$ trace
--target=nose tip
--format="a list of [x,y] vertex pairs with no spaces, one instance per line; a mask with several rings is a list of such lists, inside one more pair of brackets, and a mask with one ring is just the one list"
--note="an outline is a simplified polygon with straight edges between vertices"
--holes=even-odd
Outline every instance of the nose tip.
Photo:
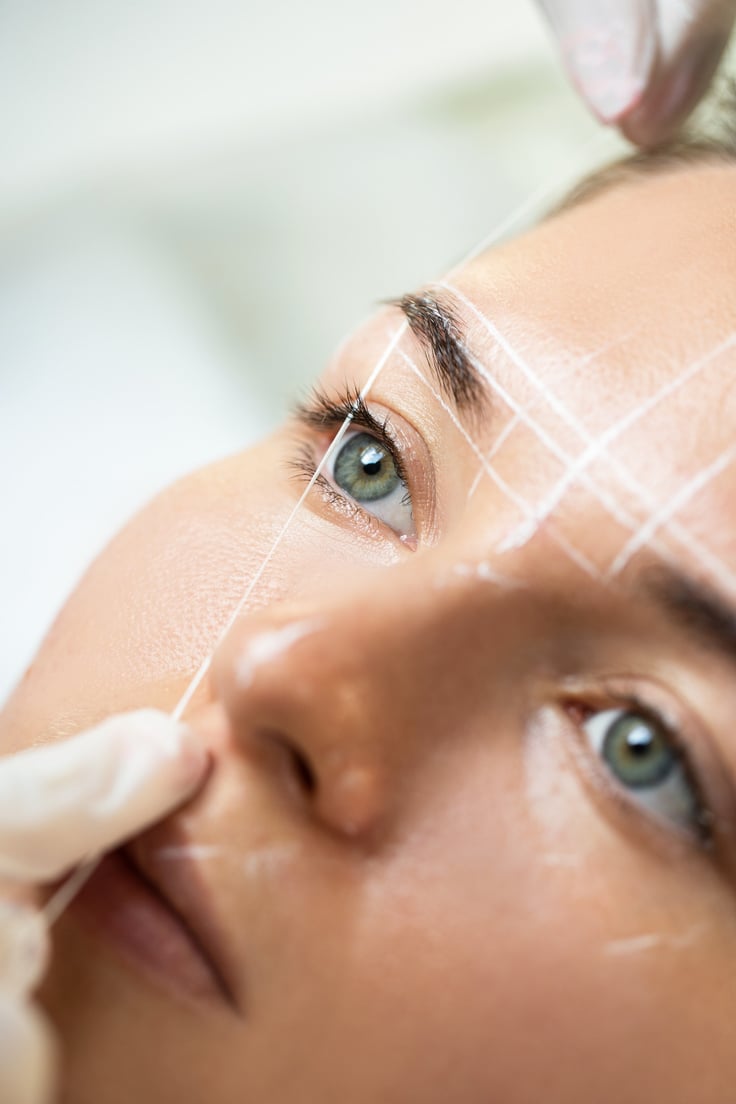
[[376,743],[367,738],[367,712],[358,667],[345,649],[328,618],[303,608],[285,607],[250,614],[234,626],[214,661],[213,685],[227,712],[235,745],[295,809],[306,810],[314,820],[350,839],[368,833],[381,817],[385,796],[384,774]]

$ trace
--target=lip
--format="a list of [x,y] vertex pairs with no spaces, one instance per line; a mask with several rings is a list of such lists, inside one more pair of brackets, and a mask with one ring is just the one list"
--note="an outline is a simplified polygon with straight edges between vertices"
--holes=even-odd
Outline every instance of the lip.
[[123,960],[182,1000],[222,1004],[237,1008],[233,990],[220,963],[216,926],[203,901],[203,887],[198,883],[192,863],[186,860],[172,864],[172,871],[149,873],[137,854],[143,837],[133,844],[107,854],[69,908],[69,913],[92,934],[111,944]]

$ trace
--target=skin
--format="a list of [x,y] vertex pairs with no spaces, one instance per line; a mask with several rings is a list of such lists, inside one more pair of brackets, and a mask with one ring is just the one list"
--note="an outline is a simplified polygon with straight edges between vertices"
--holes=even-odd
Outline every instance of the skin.
[[[728,466],[681,507],[676,520],[709,552],[708,564],[665,527],[612,580],[602,578],[632,534],[579,480],[531,535],[519,506],[487,475],[476,482],[478,455],[421,378],[395,352],[369,394],[373,410],[388,417],[404,451],[418,536],[415,545],[314,490],[223,646],[188,715],[212,753],[213,773],[194,801],[135,842],[152,863],[168,831],[201,848],[193,862],[221,929],[239,1009],[181,1002],[63,917],[55,930],[55,957],[42,995],[65,1050],[66,1100],[76,1104],[166,1100],[285,1104],[446,1104],[619,1103],[728,1104],[736,1081],[736,910],[736,826],[730,815],[736,767],[736,682],[731,661],[707,649],[641,593],[640,572],[665,556],[722,591],[734,558],[736,465]],[[732,167],[703,166],[626,184],[563,214],[455,274],[451,282],[476,309],[458,306],[477,359],[567,455],[577,456],[586,445],[489,336],[484,315],[595,439],[731,333],[736,305]],[[190,476],[157,498],[104,551],[73,594],[1,718],[0,737],[6,750],[63,737],[114,711],[148,705],[171,709],[226,621],[303,489],[285,469],[299,436],[320,457],[331,437],[289,425],[257,448]],[[587,473],[638,525],[732,444],[736,422],[733,350],[725,352],[613,442],[609,451],[648,492],[644,504],[608,460],[595,459]],[[641,808],[636,796],[619,784],[586,737],[587,715],[620,706],[632,694],[671,719],[715,818],[712,846]],[[517,496],[538,508],[567,469],[527,426],[515,426],[492,459],[494,471]],[[342,346],[321,382],[330,393],[365,382],[401,320],[397,308],[386,308]],[[499,396],[465,426],[477,448],[488,454],[513,415]],[[416,339],[406,332],[398,344],[436,391]],[[304,787],[292,751],[318,779],[314,791]]]

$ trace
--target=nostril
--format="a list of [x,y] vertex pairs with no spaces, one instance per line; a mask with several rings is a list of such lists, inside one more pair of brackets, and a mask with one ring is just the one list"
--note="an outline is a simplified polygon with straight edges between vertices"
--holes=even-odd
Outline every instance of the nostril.
[[267,742],[277,753],[281,760],[282,769],[292,782],[296,784],[301,795],[311,798],[316,792],[318,785],[317,774],[305,753],[294,743],[277,732],[271,731],[263,734]]
[[291,745],[289,750],[296,776],[304,793],[310,797],[314,795],[317,789],[317,777],[311,765],[304,755]]

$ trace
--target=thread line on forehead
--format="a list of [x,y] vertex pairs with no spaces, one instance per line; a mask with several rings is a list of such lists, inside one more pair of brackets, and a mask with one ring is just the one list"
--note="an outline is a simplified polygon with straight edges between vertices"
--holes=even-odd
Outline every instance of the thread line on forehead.
[[[611,443],[649,412],[691,380],[711,362],[736,344],[736,334],[732,333],[648,398],[612,425],[596,440],[574,414],[543,382],[538,375],[511,345],[495,324],[482,313],[477,306],[455,287],[444,281],[443,285],[476,315],[497,343],[524,375],[540,392],[552,408],[589,446],[574,460],[561,450],[551,449],[569,468],[540,508],[539,521],[548,517],[574,482],[579,481],[590,490],[596,486],[585,473],[595,458],[604,458],[612,467],[619,477],[649,510],[657,511],[658,505],[652,495],[621,461],[608,450]],[[669,519],[666,528],[693,557],[716,574],[730,587],[736,590],[736,579],[723,562],[678,521]],[[607,494],[608,502],[596,491],[592,492],[623,527],[637,531],[638,523],[613,497]],[[551,438],[540,434],[540,428],[519,405],[508,401],[510,396],[504,398],[549,449]],[[659,542],[649,541],[662,557],[668,555]],[[486,377],[491,386],[500,387],[487,372]]]
[[649,542],[652,534],[674,514],[717,477],[736,461],[736,445],[733,445],[709,464],[703,468],[684,484],[677,493],[656,511],[649,518],[631,538],[620,552],[609,569],[608,576],[613,577],[618,575],[637,551]]
[[[535,435],[560,462],[568,467],[574,463],[573,459],[570,455],[511,394],[490,372],[475,354],[468,353],[491,388],[502,400]],[[633,532],[637,529],[638,522],[609,492],[600,488],[593,478],[581,471],[581,481],[591,493],[619,524]],[[505,339],[504,347],[516,364],[520,359]],[[479,314],[478,310],[470,300],[458,293],[465,303]],[[547,516],[535,511],[535,517],[540,524]]]
[[[403,350],[399,350],[399,355],[430,392],[438,403],[451,419],[456,428],[481,463],[479,475],[486,474],[494,484],[524,515],[527,522],[536,522],[535,512],[533,507],[507,484],[495,470],[480,448],[472,439],[452,410],[432,386],[409,356]],[[552,528],[549,533],[550,538],[567,554],[570,559],[588,575],[597,581],[603,581],[603,577],[592,562],[560,533]]]
[[[516,411],[506,423],[500,433],[495,437],[491,446],[484,455],[490,462],[500,450],[512,433],[523,421],[520,411]],[[576,366],[581,366],[592,362],[601,352],[606,350],[619,341],[607,343],[601,350],[587,354],[576,362]],[[472,498],[483,474],[483,466],[479,467],[468,492],[467,501],[469,502]],[[530,402],[525,406],[525,412],[528,414],[542,402],[544,395],[540,393]]]
[[[594,438],[568,407],[551,391],[487,316],[458,289],[447,284],[447,288],[472,310],[512,361],[552,407],[588,446],[576,459],[566,457],[567,471],[547,497],[540,510],[540,521],[548,517],[563,498],[570,486],[579,481],[589,488],[589,479],[583,474],[596,458],[605,458],[620,478],[650,511],[659,508],[649,492],[616,455],[608,452],[608,446],[632,425],[688,382],[736,342],[734,332],[687,367],[682,373],[608,428],[598,439]],[[719,576],[726,585],[736,590],[736,578],[721,560],[678,521],[670,520],[666,528],[696,560]],[[626,513],[615,500],[615,511],[608,511],[626,528],[636,530],[638,523],[632,519],[622,520]],[[661,546],[650,543],[661,555],[665,554]],[[542,436],[543,443],[550,447]]]

